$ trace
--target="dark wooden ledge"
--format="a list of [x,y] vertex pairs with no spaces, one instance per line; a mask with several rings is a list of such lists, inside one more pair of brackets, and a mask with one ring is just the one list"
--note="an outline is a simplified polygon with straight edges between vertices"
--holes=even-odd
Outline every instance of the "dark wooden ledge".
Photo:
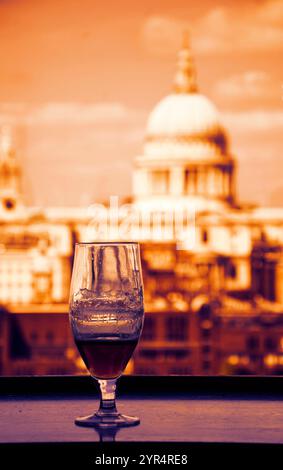
[[[283,377],[277,376],[169,376],[124,376],[119,379],[118,386],[118,390],[119,396],[129,396],[133,395],[146,396],[186,396],[191,397],[195,395],[200,396],[230,397],[239,396],[251,397],[251,399],[283,397]],[[48,395],[53,396],[92,395],[96,394],[97,388],[94,380],[89,376],[15,376],[13,377],[0,377],[0,399],[8,395],[22,395],[37,396]]]
[[[227,462],[232,461],[240,465],[247,458],[252,458],[253,464],[257,462],[269,464],[271,459],[280,458],[283,444],[283,377],[179,377],[124,376],[120,379],[118,387],[118,408],[122,413],[140,416],[141,424],[134,428],[120,429],[115,438],[115,442],[99,442],[103,436],[93,429],[81,428],[74,425],[74,417],[91,413],[98,408],[98,391],[93,379],[87,376],[50,376],[46,377],[0,377],[0,452],[3,459],[8,458],[10,463],[24,464],[31,468],[37,468],[42,460],[50,466],[75,464],[81,468],[94,468],[94,457],[101,455],[129,455],[135,460],[142,454],[187,454],[196,465],[189,468],[199,468],[215,463],[216,468],[227,468]],[[126,468],[137,468],[132,464]]]

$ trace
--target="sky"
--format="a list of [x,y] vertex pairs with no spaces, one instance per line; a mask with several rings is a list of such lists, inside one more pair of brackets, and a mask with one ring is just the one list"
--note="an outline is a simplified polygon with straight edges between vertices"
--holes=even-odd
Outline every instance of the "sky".
[[283,206],[283,79],[283,4],[282,0],[246,0],[232,1],[198,0],[144,0],[140,2],[125,0],[83,0],[0,0],[0,125],[8,124],[12,127],[18,158],[23,169],[25,198],[29,204],[47,206],[80,206],[108,199],[110,195],[129,196],[132,191],[131,186],[134,157],[142,153],[148,115],[161,98],[171,92],[178,51],[184,30],[189,30],[197,71],[199,91],[211,99],[219,110],[230,137],[231,149],[237,160],[237,188],[240,201],[256,203],[267,206]]

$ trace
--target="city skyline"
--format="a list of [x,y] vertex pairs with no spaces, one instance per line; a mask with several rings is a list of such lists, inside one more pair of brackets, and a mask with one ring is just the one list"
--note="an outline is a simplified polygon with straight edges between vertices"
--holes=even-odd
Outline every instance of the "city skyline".
[[[38,10],[34,0],[27,1],[24,11],[17,0],[0,3],[6,22],[1,33],[6,39],[0,77],[1,128],[0,143],[1,248],[0,279],[1,326],[0,343],[0,375],[70,374],[82,372],[68,323],[68,302],[75,244],[83,242],[110,242],[127,239],[140,243],[146,317],[143,337],[128,372],[143,374],[273,374],[283,374],[282,285],[283,208],[279,196],[280,208],[256,207],[252,203],[260,197],[262,202],[279,188],[282,174],[280,154],[282,113],[278,106],[279,72],[277,57],[281,36],[279,3],[275,0],[246,3],[241,12],[228,2],[217,8],[206,2],[192,11],[186,10],[195,20],[190,40],[180,40],[188,20],[183,9],[171,8],[169,4],[137,7],[133,16],[129,3],[124,2],[108,14],[104,6],[91,6],[88,15],[72,1],[65,17],[61,5],[49,0]],[[15,145],[10,146],[9,125],[14,129]],[[93,25],[96,21],[98,28],[92,36]]]
[[[14,128],[19,160],[25,177],[24,184],[28,202],[33,205],[86,205],[114,194],[125,196],[132,195],[131,178],[134,157],[141,153],[148,114],[158,101],[170,91],[176,67],[176,58],[183,30],[189,27],[196,66],[200,91],[211,98],[221,113],[221,120],[229,132],[232,152],[238,161],[237,187],[240,201],[279,206],[282,199],[283,177],[281,166],[283,114],[282,107],[282,91],[278,61],[282,40],[283,9],[279,1],[241,2],[236,6],[231,2],[203,2],[198,6],[190,6],[179,0],[174,7],[168,2],[146,2],[134,8],[127,1],[102,5],[89,2],[83,11],[76,2],[68,2],[68,11],[64,2],[49,1],[37,8],[36,2],[0,2],[0,22],[2,34],[6,41],[1,41],[0,88],[0,124],[9,124]],[[228,19],[233,17],[233,27],[227,28]],[[106,13],[111,6],[111,15]]]

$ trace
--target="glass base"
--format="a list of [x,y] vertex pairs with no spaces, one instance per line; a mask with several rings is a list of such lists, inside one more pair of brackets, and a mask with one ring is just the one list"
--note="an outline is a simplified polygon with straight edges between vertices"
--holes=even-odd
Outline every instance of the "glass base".
[[137,417],[132,417],[124,415],[119,413],[103,415],[99,413],[95,413],[95,414],[83,417],[79,417],[75,419],[75,424],[79,426],[86,427],[98,427],[102,428],[114,426],[115,427],[126,427],[135,426],[140,423],[140,419]]

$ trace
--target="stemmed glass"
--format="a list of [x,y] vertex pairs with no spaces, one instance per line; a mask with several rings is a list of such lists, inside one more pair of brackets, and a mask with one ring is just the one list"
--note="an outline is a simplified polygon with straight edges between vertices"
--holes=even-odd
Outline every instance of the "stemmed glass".
[[126,416],[119,413],[116,408],[115,399],[116,381],[124,370],[136,347],[142,330],[144,314],[142,277],[140,259],[139,244],[132,242],[122,243],[76,243],[75,254],[70,293],[70,321],[75,341],[82,358],[92,377],[99,382],[101,394],[100,406],[97,412],[89,416],[76,418],[75,423],[81,426],[131,426],[139,423],[139,418]]

